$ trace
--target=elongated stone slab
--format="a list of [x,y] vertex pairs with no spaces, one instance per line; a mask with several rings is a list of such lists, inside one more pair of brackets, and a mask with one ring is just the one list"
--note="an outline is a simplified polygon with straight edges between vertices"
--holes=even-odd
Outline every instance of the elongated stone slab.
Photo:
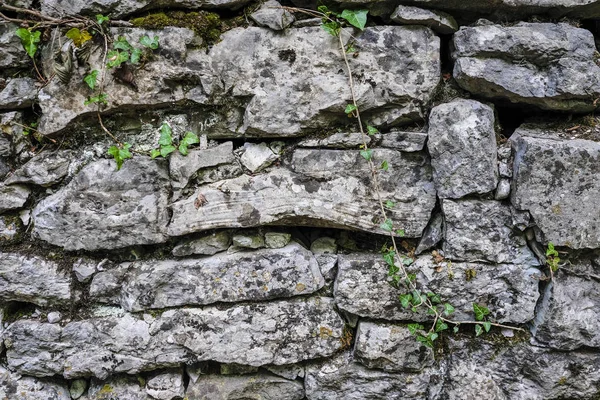
[[[452,304],[456,310],[452,318],[456,320],[473,320],[473,302],[487,306],[491,312],[490,317],[498,322],[523,323],[533,319],[536,302],[539,296],[538,287],[540,270],[526,266],[507,264],[492,265],[479,263],[435,263],[431,256],[419,257],[407,270],[417,274],[418,287],[425,293],[430,291],[440,295],[442,301]],[[402,308],[397,295],[405,293],[389,285],[387,273],[388,267],[379,254],[351,254],[339,255],[338,274],[334,288],[334,297],[338,308],[349,313],[368,318],[405,321],[410,320],[423,321],[429,319],[424,309],[416,313]]]
[[223,310],[215,307],[169,310],[154,320],[149,316],[139,319],[129,314],[72,322],[64,326],[20,319],[8,327],[4,333],[8,365],[20,373],[40,377],[58,374],[70,378],[92,376],[104,379],[110,375],[121,372],[132,374],[142,371],[177,366],[183,363],[213,360],[219,362],[258,366],[270,364],[282,365],[315,358],[328,357],[341,348],[344,322],[334,310],[332,298],[316,297],[236,306]]
[[206,375],[201,375],[197,381],[189,384],[186,394],[189,399],[235,399],[288,400],[300,400],[304,399],[304,388],[301,382],[286,379],[269,374],[262,373],[240,376]]
[[324,283],[317,261],[312,253],[295,242],[281,249],[266,249],[250,252],[217,255],[207,258],[157,261],[143,261],[123,264],[116,270],[97,273],[92,284],[91,295],[103,298],[109,297],[114,285],[105,286],[105,283],[118,281],[121,288],[119,301],[122,307],[129,311],[138,311],[155,308],[162,308],[189,305],[205,305],[218,302],[259,301],[313,293],[323,287]]
[[[210,229],[228,227],[249,227],[269,224],[322,226],[352,228],[372,232],[385,233],[373,219],[379,212],[375,191],[367,164],[358,151],[298,149],[294,152],[290,166],[252,177],[247,175],[202,186],[190,198],[173,203],[173,216],[168,229],[169,236],[177,236]],[[376,162],[388,161],[389,169],[379,173],[382,198],[392,200],[397,204],[390,212],[390,218],[411,237],[420,236],[428,221],[436,201],[428,158],[424,153],[407,153],[386,149],[380,149],[373,152]]]

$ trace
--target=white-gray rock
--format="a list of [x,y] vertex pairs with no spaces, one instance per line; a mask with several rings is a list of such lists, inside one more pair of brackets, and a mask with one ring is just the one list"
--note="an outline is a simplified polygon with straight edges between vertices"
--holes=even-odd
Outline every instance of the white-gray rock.
[[399,5],[390,17],[391,20],[398,23],[408,25],[424,25],[441,34],[454,34],[458,29],[458,25],[455,19],[451,15],[444,12],[419,8],[417,7]]
[[35,80],[31,78],[9,78],[5,81],[1,79],[2,84],[0,87],[0,110],[7,109],[22,109],[31,107],[37,99],[38,91]]
[[97,272],[97,264],[95,261],[87,259],[78,259],[73,265],[72,269],[76,277],[79,282],[86,282],[90,280],[93,275]]
[[60,182],[63,178],[67,176],[71,162],[75,158],[75,154],[71,151],[45,151],[38,154],[17,170],[5,180],[5,185],[17,183],[39,185],[44,187],[51,186]]
[[257,249],[265,247],[265,243],[264,236],[259,233],[247,233],[241,232],[243,233],[238,233],[233,235],[232,241],[233,245],[239,248],[248,249]]
[[27,256],[15,253],[0,253],[0,300],[5,301],[17,301],[31,303],[41,306],[56,305],[65,305],[71,298],[70,285],[72,281],[67,271],[61,271],[59,263],[48,260],[35,256]]
[[540,263],[528,246],[524,235],[518,228],[514,222],[514,217],[510,207],[496,200],[452,200],[444,199],[441,204],[445,218],[445,240],[443,246],[445,257],[454,260],[499,263],[512,263],[537,267]]
[[[431,256],[423,256],[418,258],[408,270],[416,274],[419,287],[424,293],[430,291],[439,295],[443,301],[452,304],[456,310],[452,318],[456,320],[473,320],[473,303],[484,305],[490,309],[492,319],[499,322],[514,323],[524,323],[533,319],[536,302],[539,296],[538,287],[541,272],[535,268],[509,264],[492,265],[477,263],[435,263]],[[391,286],[389,282],[388,267],[379,254],[351,254],[339,255],[338,272],[334,288],[334,296],[336,304],[340,310],[366,318],[405,321],[409,320],[424,321],[430,318],[423,309],[416,313],[401,307],[398,296],[405,292]]]
[[197,254],[198,255],[213,255],[228,249],[232,242],[231,232],[227,231],[220,231],[215,233],[195,239],[189,239],[182,242],[175,246],[172,252],[173,255],[180,257]]
[[0,216],[0,245],[12,243],[18,241],[22,232],[23,228],[20,219],[16,217],[12,216]]
[[219,302],[255,301],[309,294],[319,290],[324,284],[317,262],[312,253],[296,243],[292,243],[281,249],[273,250],[269,249],[231,254],[219,254],[208,258],[155,261],[139,261],[123,264],[119,268],[96,274],[90,292],[91,296],[105,299],[114,296],[114,282],[118,282],[121,294],[113,300],[120,303],[125,310],[132,311],[190,305],[204,305]]
[[304,399],[304,388],[301,382],[286,379],[269,374],[263,373],[249,375],[239,376],[201,375],[196,382],[190,383],[185,395],[191,400],[242,399],[279,400],[300,400]]
[[414,152],[423,150],[428,136],[427,132],[422,132],[400,131],[393,130],[389,132],[381,135],[380,146],[406,152]]
[[267,232],[264,237],[265,239],[265,244],[266,248],[273,249],[277,249],[282,248],[286,246],[290,243],[291,239],[291,234],[287,233],[273,232]]
[[17,24],[6,21],[0,21],[0,68],[4,69],[15,68],[22,68],[26,67],[30,64],[30,60],[21,43],[21,40],[14,34],[19,27]]
[[415,336],[410,333],[406,325],[397,325],[376,323],[361,321],[358,326],[356,340],[353,355],[357,361],[369,368],[379,369],[391,372],[420,372],[426,367],[432,366],[434,362],[434,356],[433,349],[427,347],[416,340]]
[[247,143],[243,146],[245,150],[240,159],[240,161],[250,172],[255,173],[269,166],[279,158],[269,147],[265,142],[258,144]]
[[433,108],[430,115],[428,135],[429,139],[427,144],[432,160],[434,182],[440,198],[458,198],[471,194],[482,194],[495,190],[498,182],[497,151],[494,127],[494,110],[490,107],[474,100],[457,99],[449,103],[442,104]]
[[343,132],[341,133],[335,133],[323,138],[310,138],[302,140],[298,143],[298,147],[321,148],[337,148],[341,149],[350,148],[359,148],[359,146],[363,144],[363,140],[368,145],[372,142],[371,136],[364,135],[363,139],[363,134],[359,132],[351,132],[347,133]]
[[496,200],[502,200],[506,199],[510,197],[511,183],[512,182],[508,179],[504,178],[500,179],[497,187],[496,190],[494,198]]
[[[199,231],[225,227],[248,227],[273,224],[284,225],[313,225],[352,228],[386,234],[372,218],[379,213],[368,165],[357,151],[297,149],[294,153],[289,168],[277,168],[270,172],[252,177],[245,175],[241,177],[202,186],[189,198],[176,202],[172,205],[173,215],[168,231],[171,236],[179,236]],[[390,168],[379,173],[382,197],[396,202],[391,217],[406,233],[408,237],[419,237],[428,221],[436,200],[428,157],[422,153],[404,153],[387,149],[374,150],[374,160],[380,161],[387,160]],[[196,207],[199,194],[208,202],[201,207]]]
[[260,26],[267,27],[276,31],[280,31],[285,29],[291,25],[295,20],[294,15],[288,11],[281,8],[281,4],[275,0],[267,0],[254,12],[249,17]]
[[558,246],[567,246],[575,249],[600,247],[600,216],[598,205],[600,194],[600,182],[597,177],[600,172],[600,143],[592,141],[578,139],[572,140],[559,138],[557,131],[524,127],[517,130],[511,138],[515,155],[513,184],[511,202],[518,210],[528,210],[543,234],[537,241],[544,242],[550,241]]
[[40,377],[61,374],[67,379],[88,376],[95,376],[102,379],[119,372],[134,374],[141,371],[177,366],[187,362],[213,361],[256,366],[271,364],[281,365],[330,356],[342,347],[344,321],[334,310],[332,298],[316,297],[266,303],[240,305],[225,309],[210,307],[199,309],[187,308],[166,311],[154,321],[147,322],[130,315],[98,318],[68,323],[65,327],[28,320],[17,320],[4,333],[8,365],[20,373]]
[[61,321],[62,317],[62,315],[60,312],[54,311],[49,313],[48,313],[47,317],[48,323],[53,324]]
[[0,398],[8,400],[70,400],[71,398],[66,386],[51,381],[24,376],[22,377],[18,374],[12,372],[0,365]]
[[69,392],[71,396],[72,399],[76,400],[80,398],[84,394],[86,390],[88,385],[86,380],[84,379],[77,379],[72,381],[69,387]]
[[417,247],[415,250],[415,254],[418,255],[431,248],[432,248],[442,241],[444,237],[444,218],[443,214],[438,212],[432,216],[430,221],[425,229]]
[[146,384],[146,391],[148,395],[154,399],[161,400],[170,400],[183,398],[185,395],[185,390],[183,378],[183,369],[165,371],[155,374],[149,378]]
[[36,237],[55,245],[63,247],[67,250],[87,250],[114,249],[135,245],[161,243],[167,240],[165,232],[168,219],[167,204],[169,193],[169,180],[164,164],[142,156],[138,156],[126,161],[118,172],[114,160],[102,160],[86,165],[69,183],[54,194],[41,201],[33,210],[34,232]]
[[21,208],[25,204],[28,199],[31,192],[26,186],[20,185],[15,185],[7,186],[0,184],[0,213]]
[[122,376],[117,376],[115,377],[111,377],[105,381],[102,381],[92,378],[90,386],[87,395],[79,399],[83,400],[111,400],[115,399],[122,400],[152,400],[148,396],[144,387],[136,377]]

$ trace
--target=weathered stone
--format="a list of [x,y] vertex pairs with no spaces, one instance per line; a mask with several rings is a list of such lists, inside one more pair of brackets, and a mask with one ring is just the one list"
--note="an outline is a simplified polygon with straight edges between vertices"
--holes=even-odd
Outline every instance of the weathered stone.
[[600,357],[599,353],[583,352],[575,352],[567,353],[554,351],[550,349],[532,346],[523,342],[515,343],[505,339],[496,343],[479,338],[461,341],[450,339],[447,378],[441,398],[451,400],[478,399],[484,394],[486,399],[556,399],[567,398],[592,399],[600,395]]
[[139,320],[131,315],[98,318],[68,323],[65,327],[28,320],[18,320],[8,327],[4,334],[9,366],[21,373],[33,376],[49,376],[61,374],[68,378],[95,376],[103,380],[111,374],[125,372],[130,374],[165,367],[175,367],[187,362],[213,361],[257,366],[271,364],[281,365],[330,356],[341,348],[344,322],[334,310],[332,298],[317,297],[283,301],[235,306],[224,310],[212,307],[200,309],[187,308],[166,311],[154,321]]
[[533,127],[518,128],[511,138],[515,155],[513,184],[511,202],[517,209],[529,211],[535,222],[543,234],[539,241],[544,242],[549,241],[558,246],[567,246],[575,249],[582,248],[600,248],[600,215],[598,211],[597,201],[600,195],[600,182],[597,177],[600,172],[600,143],[581,139],[565,140],[558,137],[557,132],[546,129],[537,129]]
[[213,255],[228,249],[232,242],[231,232],[227,231],[220,231],[210,235],[201,237],[197,239],[189,239],[179,244],[173,249],[172,254],[179,257],[197,254],[200,255]]
[[257,249],[265,247],[265,243],[263,235],[258,233],[239,233],[234,235],[233,236],[232,241],[233,245],[239,248],[252,249]]
[[144,387],[136,377],[120,376],[122,377],[112,377],[105,381],[101,381],[94,379],[92,379],[87,395],[81,398],[81,400],[111,400],[115,399],[140,400],[152,400],[148,396]]
[[259,8],[259,9],[251,14],[250,18],[259,25],[265,27],[278,31],[284,30],[294,22],[295,18],[293,14],[288,11],[281,8],[281,4],[275,0],[266,0]]
[[352,132],[348,133],[335,133],[323,138],[315,138],[305,139],[299,142],[298,147],[321,148],[339,148],[343,149],[348,148],[357,148],[363,144],[363,139],[368,146],[372,141],[370,136],[366,136],[363,138],[363,134],[359,132]]
[[[120,302],[123,308],[129,311],[139,311],[147,309],[173,307],[185,305],[204,305],[219,302],[236,302],[248,300],[263,300],[309,294],[319,290],[324,284],[318,265],[312,253],[296,243],[292,243],[281,249],[216,255],[209,258],[135,262],[131,264],[124,264],[115,270],[97,274],[94,278],[92,296],[108,297],[113,290],[113,282],[117,282],[121,285]],[[112,274],[115,278],[109,280],[105,275]],[[104,292],[102,282],[110,282],[105,287]]]
[[77,379],[73,381],[72,381],[69,387],[69,392],[71,396],[72,399],[76,400],[80,398],[85,392],[87,388],[87,381],[84,379]]
[[524,235],[513,225],[513,214],[510,207],[494,200],[463,200],[455,201],[446,199],[441,202],[445,220],[445,239],[443,247],[445,256],[450,259],[464,261],[479,261],[495,263],[510,263],[534,266],[540,265],[539,261],[527,245]]
[[392,372],[418,372],[434,364],[434,355],[432,349],[415,340],[415,336],[411,334],[405,325],[379,324],[361,321],[358,326],[356,341],[353,354],[356,360],[369,368],[374,368]]
[[418,255],[425,251],[437,245],[444,237],[444,218],[442,213],[436,213],[431,219],[424,231],[421,239],[414,253]]
[[71,398],[68,391],[65,386],[55,382],[28,377],[22,377],[15,373],[12,373],[0,365],[0,398],[8,400],[70,400]]
[[428,145],[433,171],[434,182],[440,198],[459,198],[469,194],[481,194],[495,190],[498,182],[497,151],[494,128],[494,110],[488,106],[473,100],[458,99],[448,103],[442,104],[432,109],[429,121]]
[[120,299],[123,281],[127,272],[125,268],[114,268],[109,270],[96,273],[93,277],[90,287],[89,293],[91,298],[100,303],[116,304],[120,304]]
[[148,379],[146,386],[147,394],[154,399],[163,400],[169,400],[183,398],[185,394],[185,390],[183,378],[183,372],[182,368],[177,370],[166,371],[154,375]]
[[334,238],[325,237],[321,237],[312,242],[310,249],[315,255],[321,271],[327,285],[333,282],[337,272],[336,268],[338,259],[337,253],[338,247]]
[[191,149],[185,157],[177,152],[172,153],[169,160],[169,171],[174,189],[181,189],[185,187],[194,174],[196,174],[199,170],[231,163],[235,160],[233,153],[233,142],[226,142],[218,146],[208,149]]
[[22,232],[23,228],[20,220],[18,217],[10,216],[0,216],[0,245],[12,243],[18,241]]
[[42,200],[33,210],[34,232],[36,237],[69,250],[92,250],[120,248],[133,245],[160,243],[166,240],[165,230],[168,221],[167,204],[169,192],[168,175],[163,163],[139,156],[125,162],[118,172],[114,160],[100,160],[86,166],[65,186],[56,193]]
[[7,109],[22,109],[31,107],[36,100],[38,94],[35,80],[31,78],[9,78],[5,81],[0,79],[0,82],[4,82],[0,86],[0,110]]
[[62,314],[59,312],[53,311],[55,312],[52,312],[48,313],[47,317],[48,323],[52,324],[55,323],[60,322],[60,321],[62,318]]
[[271,232],[267,232],[265,235],[265,246],[270,249],[277,249],[282,248],[286,246],[290,243],[291,239],[291,234],[287,233]]
[[26,186],[18,185],[5,186],[0,184],[0,213],[21,208],[25,204],[28,199],[31,192]]
[[220,364],[220,371],[221,375],[243,375],[255,373],[259,371],[259,367],[251,366],[236,364]]
[[562,269],[554,273],[555,280],[546,286],[543,297],[536,310],[536,316],[532,326],[532,333],[537,341],[551,347],[563,350],[571,350],[581,347],[600,347],[600,321],[597,316],[596,310],[600,305],[600,284],[597,279],[600,274],[600,266],[592,264],[587,260],[587,266],[579,262]]
[[255,173],[269,166],[279,158],[264,142],[259,144],[246,143],[244,146],[245,150],[240,159],[240,161],[250,172]]
[[500,180],[496,189],[495,195],[494,198],[496,200],[502,200],[506,199],[510,197],[511,183],[509,179],[500,179]]
[[427,132],[396,131],[392,130],[392,131],[381,135],[381,140],[380,145],[383,147],[394,149],[406,152],[414,152],[423,150],[428,136]]
[[53,185],[60,182],[68,174],[70,164],[74,157],[73,151],[60,151],[56,152],[50,151],[46,151],[40,153],[30,160],[24,165],[18,169],[6,179],[5,184],[10,184],[19,183],[40,185],[44,187]]
[[[213,68],[223,81],[223,93],[231,89],[234,96],[248,99],[240,131],[251,135],[272,136],[296,136],[305,131],[312,131],[331,125],[332,121],[347,121],[344,109],[351,96],[346,76],[337,72],[343,65],[340,61],[338,41],[318,26],[286,30],[282,33],[256,28],[234,29],[222,34],[222,41],[213,47],[209,54]],[[440,79],[439,39],[429,29],[422,27],[378,26],[366,28],[362,33],[356,32],[355,47],[361,49],[357,57],[349,60],[351,69],[369,71],[369,75],[355,81],[355,91],[361,114],[375,126],[389,126],[421,119],[422,115],[419,105],[429,100]]]
[[234,399],[289,400],[300,400],[304,399],[304,388],[301,382],[286,379],[265,373],[251,375],[237,376],[203,375],[195,382],[190,384],[185,395],[193,400]]
[[305,383],[306,397],[310,400],[328,400],[332,399],[363,400],[392,399],[396,400],[409,399],[437,399],[443,383],[443,374],[440,370],[428,369],[417,374],[409,373],[393,373],[369,369],[353,361],[348,353],[342,353],[334,358],[315,364],[307,365]]
[[[485,305],[491,310],[491,318],[499,322],[516,323],[523,323],[533,319],[536,302],[539,296],[538,288],[540,271],[535,268],[510,264],[492,265],[476,263],[446,263],[436,264],[430,256],[419,257],[407,270],[416,274],[419,287],[424,292],[431,291],[441,296],[442,300],[453,305],[456,310],[452,318],[456,320],[473,320],[473,303]],[[363,317],[401,321],[411,320],[424,321],[430,319],[424,310],[414,313],[401,307],[398,297],[401,292],[390,285],[390,280],[387,276],[388,267],[380,255],[352,254],[338,256],[338,274],[334,288],[335,302],[340,310]]]
[[30,60],[21,43],[20,39],[14,34],[19,27],[17,24],[5,21],[0,21],[0,68],[4,69],[13,68],[21,68],[26,67],[30,64]]
[[[386,233],[372,217],[378,213],[376,196],[372,186],[371,173],[366,163],[357,151],[297,149],[294,153],[289,168],[278,168],[270,172],[252,177],[246,175],[233,179],[202,186],[190,198],[173,203],[173,216],[168,229],[171,236],[178,236],[204,230],[225,227],[248,227],[271,224],[286,225],[312,225],[355,228],[371,232]],[[389,170],[380,172],[379,177],[382,198],[396,202],[392,215],[393,220],[404,229],[408,237],[420,236],[428,221],[436,200],[430,173],[429,161],[426,155],[421,153],[403,153],[386,149],[376,151],[376,158],[389,161]],[[200,194],[208,201],[201,208],[194,207]]]
[[458,30],[458,25],[455,19],[449,14],[438,11],[424,9],[416,7],[399,5],[390,17],[391,20],[397,23],[409,25],[424,25],[441,34],[452,34]]
[[76,277],[79,282],[86,282],[90,280],[93,275],[97,272],[97,263],[91,260],[80,259],[74,263],[72,269]]
[[479,96],[533,105],[543,109],[584,113],[593,111],[595,107],[592,99],[600,96],[600,67],[592,60],[596,51],[593,35],[589,31],[566,24],[534,23],[520,23],[514,26],[489,25],[463,28],[454,35],[455,58],[454,77],[461,87]]
[[305,374],[305,369],[303,365],[294,364],[290,365],[272,366],[268,366],[262,367],[277,375],[285,378],[291,380],[295,380],[298,378],[304,378]]
[[70,289],[71,278],[67,273],[59,271],[59,264],[34,256],[26,256],[15,253],[0,253],[0,300],[5,301],[18,301],[31,303],[42,306],[54,304],[64,304],[71,299]]

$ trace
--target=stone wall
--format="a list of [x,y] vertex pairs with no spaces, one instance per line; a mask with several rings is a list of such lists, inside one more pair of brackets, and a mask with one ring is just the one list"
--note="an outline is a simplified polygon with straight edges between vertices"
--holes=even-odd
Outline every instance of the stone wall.
[[[379,173],[379,194],[360,148],[364,138],[343,110],[352,99],[346,69],[337,40],[319,27],[320,20],[284,10],[273,0],[260,5],[243,0],[9,1],[0,6],[0,192],[0,399],[189,399],[464,399],[598,399],[600,395],[600,174],[600,119],[593,114],[600,107],[599,0],[434,0],[334,1],[332,8],[369,8],[369,21],[364,31],[355,30],[349,64],[354,74],[356,99],[364,121],[380,131],[366,138],[376,163],[389,162]],[[411,322],[432,323],[431,315],[402,308],[379,250],[390,239],[380,225],[378,196],[396,204],[389,211],[395,225],[406,232],[398,241],[422,290],[435,292],[455,307],[455,321],[473,321],[473,302],[490,309],[489,320],[523,329],[515,331],[495,327],[477,338],[466,323],[456,333],[442,332],[433,350],[416,341],[406,326]],[[113,19],[106,36],[137,44],[142,35],[158,36],[160,45],[138,66],[105,71],[105,44],[99,34],[88,43],[86,58],[63,36],[67,28],[45,24],[35,66],[50,82],[41,83],[15,32],[22,20],[39,18],[18,8],[35,10],[50,18],[107,14]],[[188,153],[150,159],[166,122],[177,142],[190,130],[201,137]],[[93,68],[105,72],[106,105],[83,104],[93,93],[82,80]],[[107,151],[115,142],[131,144],[132,155],[119,170]],[[551,281],[545,253],[550,242],[559,250],[560,266]],[[69,62],[68,75],[55,74]],[[316,6],[299,0],[297,6]]]

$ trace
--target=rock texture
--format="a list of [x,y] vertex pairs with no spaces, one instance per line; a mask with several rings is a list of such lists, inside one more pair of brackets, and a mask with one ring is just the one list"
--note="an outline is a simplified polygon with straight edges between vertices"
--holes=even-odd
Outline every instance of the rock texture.
[[65,386],[50,381],[37,379],[30,377],[21,377],[17,374],[13,373],[4,367],[0,367],[0,398],[4,399],[25,400],[71,400],[69,392]]
[[16,185],[6,186],[0,185],[0,213],[12,210],[18,209],[24,206],[28,199],[31,192],[27,187],[20,185]]
[[196,382],[192,383],[188,389],[187,394],[190,399],[206,400],[213,399],[230,399],[237,398],[248,399],[281,400],[300,400],[304,399],[304,388],[302,384],[297,381],[286,379],[268,374],[251,374],[253,375],[236,376],[203,375]]
[[56,153],[50,152],[42,152],[27,162],[24,166],[17,170],[5,180],[5,184],[13,184],[18,183],[39,185],[44,187],[53,185],[60,182],[63,178],[67,176],[74,154],[70,151],[61,151]]
[[442,12],[423,9],[416,7],[406,6],[400,5],[395,9],[393,14],[390,17],[391,20],[398,23],[408,25],[424,25],[441,34],[452,34],[458,30],[458,25],[453,17],[449,14]]

